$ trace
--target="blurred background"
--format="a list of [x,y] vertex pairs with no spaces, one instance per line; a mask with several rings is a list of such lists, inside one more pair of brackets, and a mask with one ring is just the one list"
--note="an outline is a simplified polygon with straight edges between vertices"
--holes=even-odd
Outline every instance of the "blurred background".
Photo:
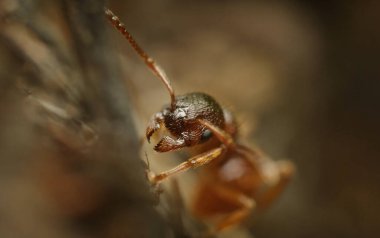
[[[377,25],[380,20],[380,1],[283,1],[213,0],[191,1],[170,0],[110,1],[106,3],[124,22],[140,44],[165,70],[178,94],[199,91],[212,95],[235,114],[239,122],[241,135],[246,144],[256,143],[273,158],[292,160],[298,169],[294,179],[284,193],[265,214],[249,219],[245,224],[254,237],[377,237],[380,232],[379,224],[380,216],[380,173],[378,168],[380,156],[380,60],[380,31]],[[131,143],[130,137],[142,138],[148,118],[170,100],[164,88],[131,49],[127,42],[111,27],[97,29],[108,38],[102,60],[92,64],[96,67],[100,63],[108,65],[108,76],[123,80],[129,105],[125,116],[131,124],[126,125],[125,131],[137,130],[126,137],[126,143]],[[81,210],[82,203],[75,204],[79,208],[68,214],[59,213],[58,217],[73,216],[70,225],[59,226],[61,230],[77,231],[77,215],[80,222],[80,233],[72,232],[79,237],[95,237],[94,233],[88,231],[94,226],[105,227],[98,237],[138,237],[124,234],[125,226],[133,227],[127,214],[115,211],[122,206],[122,211],[131,211],[121,200],[131,194],[130,188],[120,184],[131,170],[120,161],[110,165],[102,160],[94,165],[85,160],[79,168],[94,168],[82,176],[90,176],[89,184],[102,182],[102,188],[87,189],[88,199],[99,196],[98,202]],[[31,237],[23,235],[13,236],[9,223],[30,232],[28,225],[21,225],[15,217],[14,223],[10,222],[13,213],[22,213],[22,209],[9,210],[4,200],[0,206],[0,234],[7,234],[1,237]],[[12,187],[16,184],[28,188],[20,177],[35,178],[23,159],[6,177],[3,171],[2,187]],[[83,117],[98,130],[108,135],[114,124],[103,123],[112,117],[103,116],[105,109],[97,114],[92,112],[93,118]],[[144,225],[151,227],[161,222],[154,211],[150,211],[148,188],[144,188],[143,198],[145,211],[152,219]],[[69,42],[64,46],[70,49],[74,44],[64,27],[61,34],[53,33],[56,42]],[[16,191],[12,196],[9,191],[2,189],[0,196],[18,200],[22,195]],[[3,1],[2,13],[17,12],[9,1]],[[13,90],[12,83],[6,82],[7,74],[2,74],[3,92]],[[13,118],[19,115],[5,103],[2,111]],[[130,158],[137,156],[138,139],[134,139]],[[13,45],[14,38],[7,33],[2,46]],[[108,212],[106,218],[95,211],[101,203],[103,211],[110,209],[115,212]],[[44,30],[51,31],[62,23],[52,14],[48,15],[57,24]],[[22,61],[15,51],[1,50],[16,58],[15,65]],[[6,58],[2,60],[4,73],[11,67]],[[2,159],[0,168],[14,164],[10,160]],[[120,174],[108,179],[115,167],[120,169]],[[81,109],[97,108],[93,101]],[[38,1],[36,9],[41,8],[48,1]],[[112,206],[115,200],[102,197],[118,198],[117,208]],[[1,130],[5,141],[9,144],[5,130]],[[101,169],[105,162],[108,167],[106,172]],[[58,178],[50,174],[48,178],[53,181]],[[73,62],[81,64],[84,59],[80,58]],[[23,63],[25,70],[30,73],[27,63]],[[142,167],[140,163],[133,162],[134,166]],[[13,21],[8,19],[3,28]],[[40,15],[45,15],[44,11],[38,10]],[[28,203],[27,199],[17,202]],[[162,237],[156,233],[152,237]],[[141,213],[142,221],[146,216]]]

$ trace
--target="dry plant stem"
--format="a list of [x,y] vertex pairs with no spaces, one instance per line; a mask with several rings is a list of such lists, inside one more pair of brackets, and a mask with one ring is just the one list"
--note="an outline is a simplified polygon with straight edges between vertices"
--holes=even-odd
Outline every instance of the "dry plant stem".
[[[69,165],[69,174],[52,174],[51,181],[57,181],[71,176],[70,172],[77,173],[79,177],[96,177],[94,187],[104,186],[105,200],[90,213],[85,213],[81,216],[74,212],[51,222],[43,223],[45,229],[29,229],[35,224],[42,221],[41,217],[44,212],[35,208],[35,219],[25,223],[24,213],[20,216],[23,233],[35,237],[71,237],[83,236],[88,231],[91,237],[110,237],[105,235],[114,225],[128,227],[128,231],[131,237],[163,237],[165,227],[161,219],[154,211],[152,205],[153,200],[139,160],[139,144],[132,118],[127,92],[124,88],[122,80],[126,76],[120,74],[117,62],[107,38],[103,10],[104,2],[97,0],[82,0],[78,1],[64,0],[17,1],[14,14],[0,24],[0,50],[6,57],[0,54],[1,64],[0,70],[1,82],[1,105],[0,110],[4,116],[14,119],[6,121],[23,127],[0,124],[3,132],[0,142],[0,149],[4,148],[4,142],[12,142],[12,150],[24,152],[18,156],[0,150],[1,163],[20,164],[29,170],[45,156],[54,167]],[[55,125],[59,121],[73,120],[81,122],[87,131],[88,121],[97,128],[99,143],[84,152],[76,146],[76,134],[66,133],[70,123]],[[24,109],[21,102],[26,100],[24,93],[13,93],[21,88],[14,84],[20,80],[28,82],[33,80],[35,89],[32,93],[37,108],[35,114],[22,113],[11,115],[6,113]],[[144,230],[133,226],[133,221],[124,218],[129,216],[134,220],[145,221],[150,230]],[[63,220],[75,223],[74,229],[58,223]],[[22,132],[4,133],[7,127],[12,129],[25,128]],[[13,215],[8,217],[8,211],[0,211],[5,216],[4,220],[14,221]],[[50,235],[57,226],[66,227],[55,235]],[[73,145],[55,143],[55,140],[70,141]],[[34,140],[24,140],[16,136],[30,133],[26,137]],[[41,114],[38,106],[54,116]],[[53,191],[64,191],[65,188],[57,186]],[[25,191],[27,197],[33,201],[33,195]],[[60,110],[66,107],[75,109],[75,114],[70,110]],[[63,196],[56,196],[57,201],[64,200]],[[34,114],[46,120],[36,120]],[[9,100],[9,94],[15,98],[19,100]],[[56,102],[62,103],[63,107],[57,107]],[[94,223],[100,226],[85,226]],[[9,174],[19,172],[13,169]],[[79,201],[69,200],[79,205]],[[64,46],[59,42],[67,42]],[[31,183],[37,179],[31,178]],[[17,205],[15,200],[12,205]]]

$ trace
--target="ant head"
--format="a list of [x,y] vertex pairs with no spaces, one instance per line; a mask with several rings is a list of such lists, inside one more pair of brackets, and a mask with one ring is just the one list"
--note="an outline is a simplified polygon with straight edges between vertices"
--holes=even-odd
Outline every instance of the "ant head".
[[163,124],[173,137],[167,136],[161,139],[155,147],[155,151],[163,152],[196,145],[204,142],[208,140],[212,137],[212,133],[206,126],[199,122],[199,120],[205,120],[219,128],[223,128],[225,123],[223,110],[217,102],[209,95],[202,93],[191,93],[176,97],[173,109],[170,105],[166,107],[160,112],[159,112],[147,128],[147,139],[149,140],[153,133]]
[[175,138],[167,136],[160,140],[155,149],[161,152],[168,151],[198,144],[208,140],[212,135],[211,131],[203,124],[198,120],[204,120],[216,127],[223,128],[225,123],[224,119],[223,110],[217,102],[209,95],[202,93],[192,93],[176,97],[173,89],[167,76],[162,68],[141,48],[128,31],[125,26],[113,12],[105,8],[105,15],[110,22],[128,41],[132,47],[143,60],[145,63],[162,82],[168,90],[171,100],[170,106],[165,107],[161,112],[156,114],[147,128],[146,134],[148,141],[154,132],[163,124]]

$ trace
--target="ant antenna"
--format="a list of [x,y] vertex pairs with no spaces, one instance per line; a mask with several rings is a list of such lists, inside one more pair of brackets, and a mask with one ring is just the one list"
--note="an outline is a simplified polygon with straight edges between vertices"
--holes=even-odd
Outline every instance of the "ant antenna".
[[145,63],[153,72],[164,84],[169,92],[171,99],[171,108],[174,109],[175,107],[175,96],[174,91],[166,74],[162,68],[141,48],[132,36],[128,31],[125,26],[114,13],[110,10],[106,8],[104,10],[107,18],[112,25],[126,38],[132,47],[144,61]]

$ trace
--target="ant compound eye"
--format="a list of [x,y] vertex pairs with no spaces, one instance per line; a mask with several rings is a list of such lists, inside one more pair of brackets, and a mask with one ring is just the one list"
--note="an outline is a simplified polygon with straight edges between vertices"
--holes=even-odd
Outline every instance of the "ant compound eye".
[[210,130],[207,129],[202,133],[201,140],[203,142],[207,140],[212,137],[212,132]]

